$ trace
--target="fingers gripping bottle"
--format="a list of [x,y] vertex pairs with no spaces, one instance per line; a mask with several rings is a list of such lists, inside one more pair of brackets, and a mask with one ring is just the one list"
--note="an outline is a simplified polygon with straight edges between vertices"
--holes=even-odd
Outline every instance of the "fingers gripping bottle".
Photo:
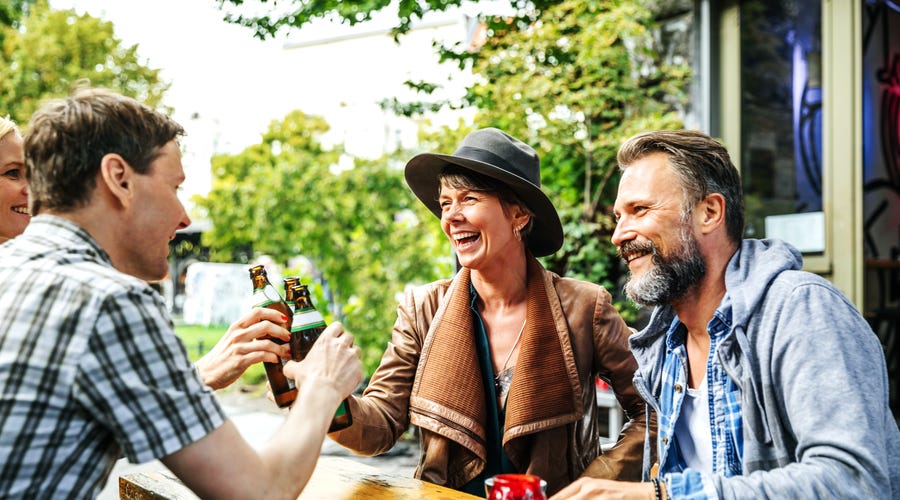
[[[268,279],[265,268],[261,265],[256,265],[249,270],[253,286],[253,307],[264,307],[274,309],[283,314],[287,319],[281,326],[289,329],[292,322],[292,313],[291,309]],[[263,362],[271,390],[277,405],[282,408],[290,406],[296,398],[297,391],[293,381],[284,376],[282,369],[285,359],[275,363]],[[262,338],[280,344],[284,344],[282,340],[266,336]]]
[[[291,346],[292,358],[296,361],[302,361],[306,356],[326,326],[323,316],[314,307],[307,285],[298,284],[293,287],[294,309],[293,323],[291,329]],[[352,423],[352,418],[346,398],[339,406],[331,422],[328,432],[334,432],[349,427]]]

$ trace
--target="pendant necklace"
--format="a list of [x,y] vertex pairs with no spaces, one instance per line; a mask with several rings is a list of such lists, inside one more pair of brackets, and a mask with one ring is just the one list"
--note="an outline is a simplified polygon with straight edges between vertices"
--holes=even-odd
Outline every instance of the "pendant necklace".
[[527,318],[523,323],[514,343],[508,354],[500,371],[495,375],[494,380],[495,389],[498,394],[502,393],[501,389],[505,383],[509,384],[509,380],[503,380],[507,378],[505,374],[508,363],[513,353],[520,342],[527,320]]

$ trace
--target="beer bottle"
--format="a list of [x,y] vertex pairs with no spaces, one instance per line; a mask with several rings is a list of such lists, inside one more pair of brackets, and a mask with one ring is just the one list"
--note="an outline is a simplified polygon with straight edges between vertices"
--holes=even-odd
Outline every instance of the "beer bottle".
[[[292,313],[291,309],[268,279],[265,268],[261,265],[250,267],[250,277],[253,284],[253,307],[265,307],[274,309],[287,317],[287,321],[279,326],[287,328],[292,324]],[[297,391],[293,382],[284,375],[282,370],[285,360],[281,360],[277,363],[263,362],[270,387],[277,405],[283,408],[291,405],[296,397]],[[270,340],[278,344],[286,343],[279,339],[266,336],[262,338]]]
[[[294,311],[293,321],[291,329],[291,349],[293,361],[302,361],[306,356],[326,326],[323,316],[315,309],[307,285],[299,284],[293,287]],[[328,432],[334,432],[349,427],[352,423],[352,418],[346,398],[339,406],[331,422]]]
[[300,278],[295,276],[296,277],[288,277],[283,279],[283,285],[285,293],[285,301],[293,312],[295,307],[294,302],[294,293],[293,286],[300,284]]

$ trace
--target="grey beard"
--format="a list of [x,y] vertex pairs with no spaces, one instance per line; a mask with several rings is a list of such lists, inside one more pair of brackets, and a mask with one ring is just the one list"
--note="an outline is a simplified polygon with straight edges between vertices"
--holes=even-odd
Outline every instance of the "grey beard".
[[641,306],[650,307],[673,303],[680,299],[691,289],[701,281],[706,272],[705,262],[700,252],[696,239],[691,235],[682,235],[682,247],[668,257],[660,254],[657,247],[651,243],[644,244],[652,251],[651,256],[653,265],[650,270],[640,277],[631,276],[625,286],[625,292],[630,299]]

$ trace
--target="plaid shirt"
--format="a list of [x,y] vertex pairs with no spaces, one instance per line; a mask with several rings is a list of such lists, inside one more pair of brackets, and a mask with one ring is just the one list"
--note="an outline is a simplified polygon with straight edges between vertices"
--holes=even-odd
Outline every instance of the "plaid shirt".
[[668,495],[673,498],[717,498],[716,491],[711,481],[702,476],[711,472],[729,477],[742,474],[742,449],[743,445],[740,398],[740,390],[723,368],[715,352],[720,342],[730,332],[731,306],[727,294],[707,326],[710,338],[710,354],[707,360],[707,374],[706,378],[709,400],[713,466],[713,471],[698,471],[687,467],[678,447],[674,432],[687,387],[685,338],[687,329],[676,317],[666,335],[667,354],[663,365],[658,422],[658,443],[660,451],[660,476],[665,478]]
[[176,335],[161,297],[143,281],[114,270],[108,256],[85,230],[64,219],[42,214],[33,218],[23,235],[0,246],[0,380],[0,498],[94,498],[102,488],[113,465],[122,454],[135,463],[166,456],[202,438],[224,422],[225,417],[212,392],[202,384]]

